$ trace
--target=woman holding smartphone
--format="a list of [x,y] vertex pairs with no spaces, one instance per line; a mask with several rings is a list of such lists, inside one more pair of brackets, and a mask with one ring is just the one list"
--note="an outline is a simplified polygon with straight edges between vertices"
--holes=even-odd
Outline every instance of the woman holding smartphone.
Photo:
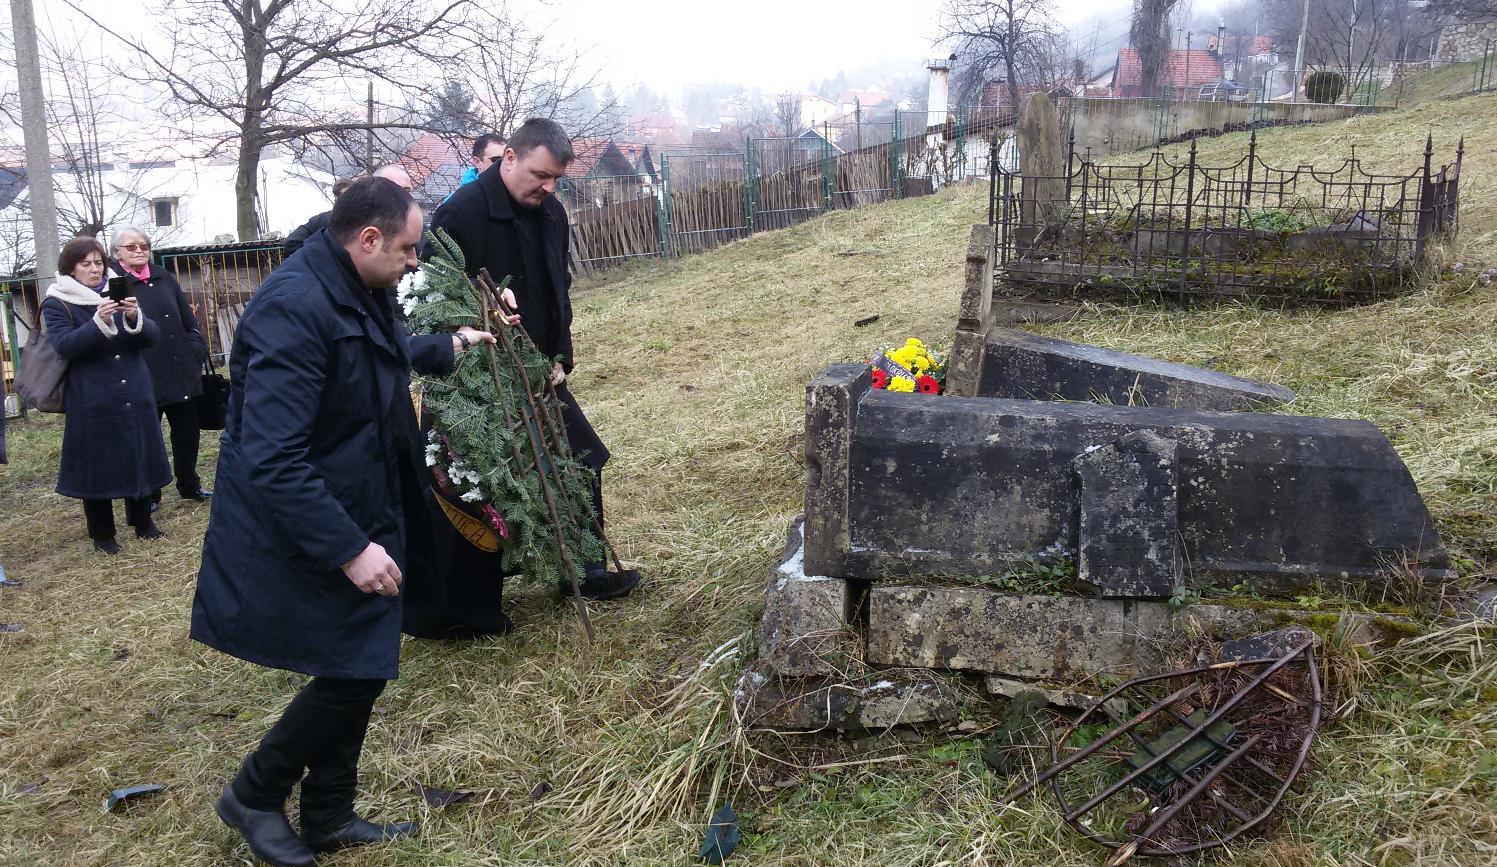
[[152,384],[142,351],[158,339],[159,330],[140,310],[124,279],[106,280],[105,249],[96,239],[82,236],[65,243],[58,260],[58,280],[47,291],[41,310],[49,340],[59,356],[68,361],[64,432],[57,493],[82,500],[89,535],[96,549],[112,555],[121,551],[115,537],[114,499],[124,499],[126,518],[140,539],[154,539],[162,535],[150,516],[151,494],[170,482],[171,477]]

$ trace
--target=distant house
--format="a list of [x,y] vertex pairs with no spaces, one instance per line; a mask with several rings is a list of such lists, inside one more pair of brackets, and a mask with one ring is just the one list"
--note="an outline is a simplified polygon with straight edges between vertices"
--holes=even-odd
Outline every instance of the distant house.
[[1282,61],[1273,47],[1272,40],[1266,36],[1212,36],[1208,41],[1208,50],[1214,52],[1221,61],[1225,80],[1256,86],[1255,81],[1261,77],[1266,70],[1276,68]]
[[[103,189],[102,208],[106,241],[111,230],[130,224],[143,227],[156,247],[205,244],[237,236],[236,160],[230,155],[205,156],[193,143],[150,144],[149,150],[121,148],[102,153],[96,171],[83,173],[60,161],[52,166],[57,206],[62,213],[86,213],[87,189]],[[281,237],[330,205],[333,176],[295,161],[290,155],[268,148],[260,160],[256,210],[263,237]],[[0,244],[5,248],[0,273],[34,261],[28,211],[30,191],[23,162],[6,157],[0,168]],[[60,226],[64,235],[78,226]]]
[[425,133],[408,148],[397,161],[411,176],[416,186],[413,194],[419,204],[428,210],[438,205],[460,185],[461,176],[470,164],[469,158],[473,139],[461,136],[444,136],[433,133]]
[[625,136],[631,140],[654,146],[658,152],[665,148],[687,145],[688,137],[681,133],[681,120],[672,110],[631,117],[626,126]]
[[635,174],[634,166],[611,138],[578,138],[571,141],[575,158],[567,167],[566,176],[571,179],[630,176]]
[[[633,200],[648,194],[652,182],[650,173],[641,173],[637,167],[640,158],[649,159],[647,146],[621,145],[608,138],[592,137],[573,139],[574,160],[568,165],[562,192],[563,199],[569,207],[584,206],[597,206],[613,202]],[[625,147],[635,154],[633,159],[626,153]]]
[[818,128],[839,115],[839,107],[837,103],[814,94],[806,94],[801,97],[800,122],[802,128]]
[[[1161,72],[1159,83],[1161,88],[1171,88],[1182,95],[1201,85],[1223,81],[1224,73],[1221,61],[1212,50],[1170,50],[1166,55],[1165,67]],[[1137,49],[1131,46],[1120,49],[1113,68],[1110,92],[1112,97],[1131,98],[1142,96],[1142,64]]]
[[825,138],[821,133],[814,129],[808,129],[795,138],[795,149],[801,153],[806,158],[820,158],[827,154],[836,155],[843,151]]
[[[1008,83],[1002,80],[994,80],[984,84],[980,92],[979,105],[982,109],[1006,110],[1014,107]],[[1042,85],[1028,85],[1022,84],[1017,87],[1021,104],[1027,95],[1044,91],[1053,100],[1073,95],[1070,87],[1057,85],[1049,88]]]
[[616,146],[629,163],[634,173],[641,178],[643,183],[651,185],[658,180],[658,174],[653,160],[650,144],[636,143],[614,142]]

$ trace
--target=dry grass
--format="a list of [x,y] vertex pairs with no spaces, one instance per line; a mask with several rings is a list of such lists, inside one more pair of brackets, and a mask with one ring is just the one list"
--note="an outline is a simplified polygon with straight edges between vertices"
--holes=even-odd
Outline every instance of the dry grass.
[[[650,576],[636,596],[597,611],[598,645],[586,648],[570,612],[541,590],[517,587],[507,594],[520,629],[509,638],[462,644],[406,642],[401,677],[383,696],[368,744],[361,808],[379,819],[416,815],[426,826],[421,839],[329,861],[373,865],[689,864],[712,809],[730,799],[746,820],[741,863],[760,865],[1089,865],[1101,860],[1036,799],[995,814],[1000,785],[983,768],[977,739],[877,744],[883,763],[838,766],[846,748],[810,739],[744,738],[733,726],[728,698],[740,638],[754,625],[764,577],[801,502],[802,385],[817,370],[912,334],[949,341],[968,227],[985,213],[982,191],[969,188],[824,218],[667,266],[647,265],[577,298],[578,393],[616,456],[607,477],[611,536]],[[50,493],[60,430],[51,420],[11,427],[12,465],[0,472],[0,558],[25,588],[0,590],[0,621],[23,621],[27,631],[0,640],[0,864],[242,864],[248,853],[210,812],[216,791],[300,682],[191,645],[185,633],[206,510],[168,500],[160,519],[169,539],[135,544],[113,561],[88,552],[77,504]],[[1299,410],[1369,418],[1390,431],[1467,572],[1481,571],[1497,553],[1493,418],[1497,293],[1466,280],[1401,301],[1340,313],[1092,307],[1053,333],[1283,382],[1300,391]],[[1492,863],[1497,857],[1497,701],[1494,664],[1479,632],[1451,631],[1367,664],[1351,716],[1326,733],[1318,750],[1323,770],[1291,805],[1278,837],[1235,848],[1236,864]],[[1400,141],[1382,118],[1264,135],[1270,154],[1282,136],[1291,154],[1358,129],[1364,157],[1416,150],[1427,119],[1453,144],[1456,120],[1491,125],[1497,101],[1483,97],[1412,112]],[[1490,159],[1472,155],[1466,234],[1483,236],[1497,212]],[[99,802],[110,788],[148,780],[167,784],[167,793],[104,816]],[[430,810],[410,790],[416,783],[477,792],[470,803]],[[815,754],[820,771],[773,761]],[[876,312],[883,318],[865,329],[851,323]]]

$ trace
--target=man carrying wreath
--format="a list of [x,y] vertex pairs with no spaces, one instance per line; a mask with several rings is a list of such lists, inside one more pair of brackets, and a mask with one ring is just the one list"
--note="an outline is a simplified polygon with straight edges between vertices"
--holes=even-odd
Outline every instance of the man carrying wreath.
[[[485,269],[496,282],[508,278],[524,328],[542,354],[557,359],[552,374],[572,453],[594,471],[593,509],[600,528],[603,520],[601,472],[610,455],[565,384],[573,368],[571,277],[567,266],[569,232],[566,211],[553,192],[575,155],[564,129],[552,120],[531,117],[508,138],[502,155],[472,182],[459,188],[434,212],[431,230],[444,230],[462,250],[470,277]],[[453,502],[432,484],[437,585],[433,594],[422,593],[407,600],[405,632],[423,638],[456,638],[508,632],[512,624],[499,608],[504,576],[496,540],[480,540],[473,517],[463,518],[464,504]],[[637,570],[609,571],[603,561],[587,564],[579,587],[583,597],[600,600],[626,596],[641,580]],[[558,589],[570,595],[569,581]]]

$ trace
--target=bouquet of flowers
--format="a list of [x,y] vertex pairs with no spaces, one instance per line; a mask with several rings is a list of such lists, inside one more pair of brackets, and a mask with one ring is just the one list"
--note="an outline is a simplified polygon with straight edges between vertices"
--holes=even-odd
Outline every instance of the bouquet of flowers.
[[923,394],[939,394],[943,391],[946,372],[946,360],[944,355],[933,351],[918,338],[910,338],[899,348],[882,350],[870,360],[874,388],[900,392],[917,392]]
[[[429,420],[425,454],[438,504],[459,532],[479,549],[503,552],[504,567],[550,583],[567,576],[547,504],[547,489],[556,507],[570,560],[576,566],[602,559],[603,543],[592,531],[592,471],[573,456],[567,446],[558,399],[545,387],[555,361],[541,353],[517,327],[508,334],[513,353],[499,347],[480,346],[458,355],[454,370],[445,376],[421,378],[421,408]],[[428,236],[429,259],[401,281],[395,293],[412,334],[445,333],[463,325],[482,325],[485,301],[465,273],[462,252],[444,232]],[[495,317],[492,329],[511,328]]]

